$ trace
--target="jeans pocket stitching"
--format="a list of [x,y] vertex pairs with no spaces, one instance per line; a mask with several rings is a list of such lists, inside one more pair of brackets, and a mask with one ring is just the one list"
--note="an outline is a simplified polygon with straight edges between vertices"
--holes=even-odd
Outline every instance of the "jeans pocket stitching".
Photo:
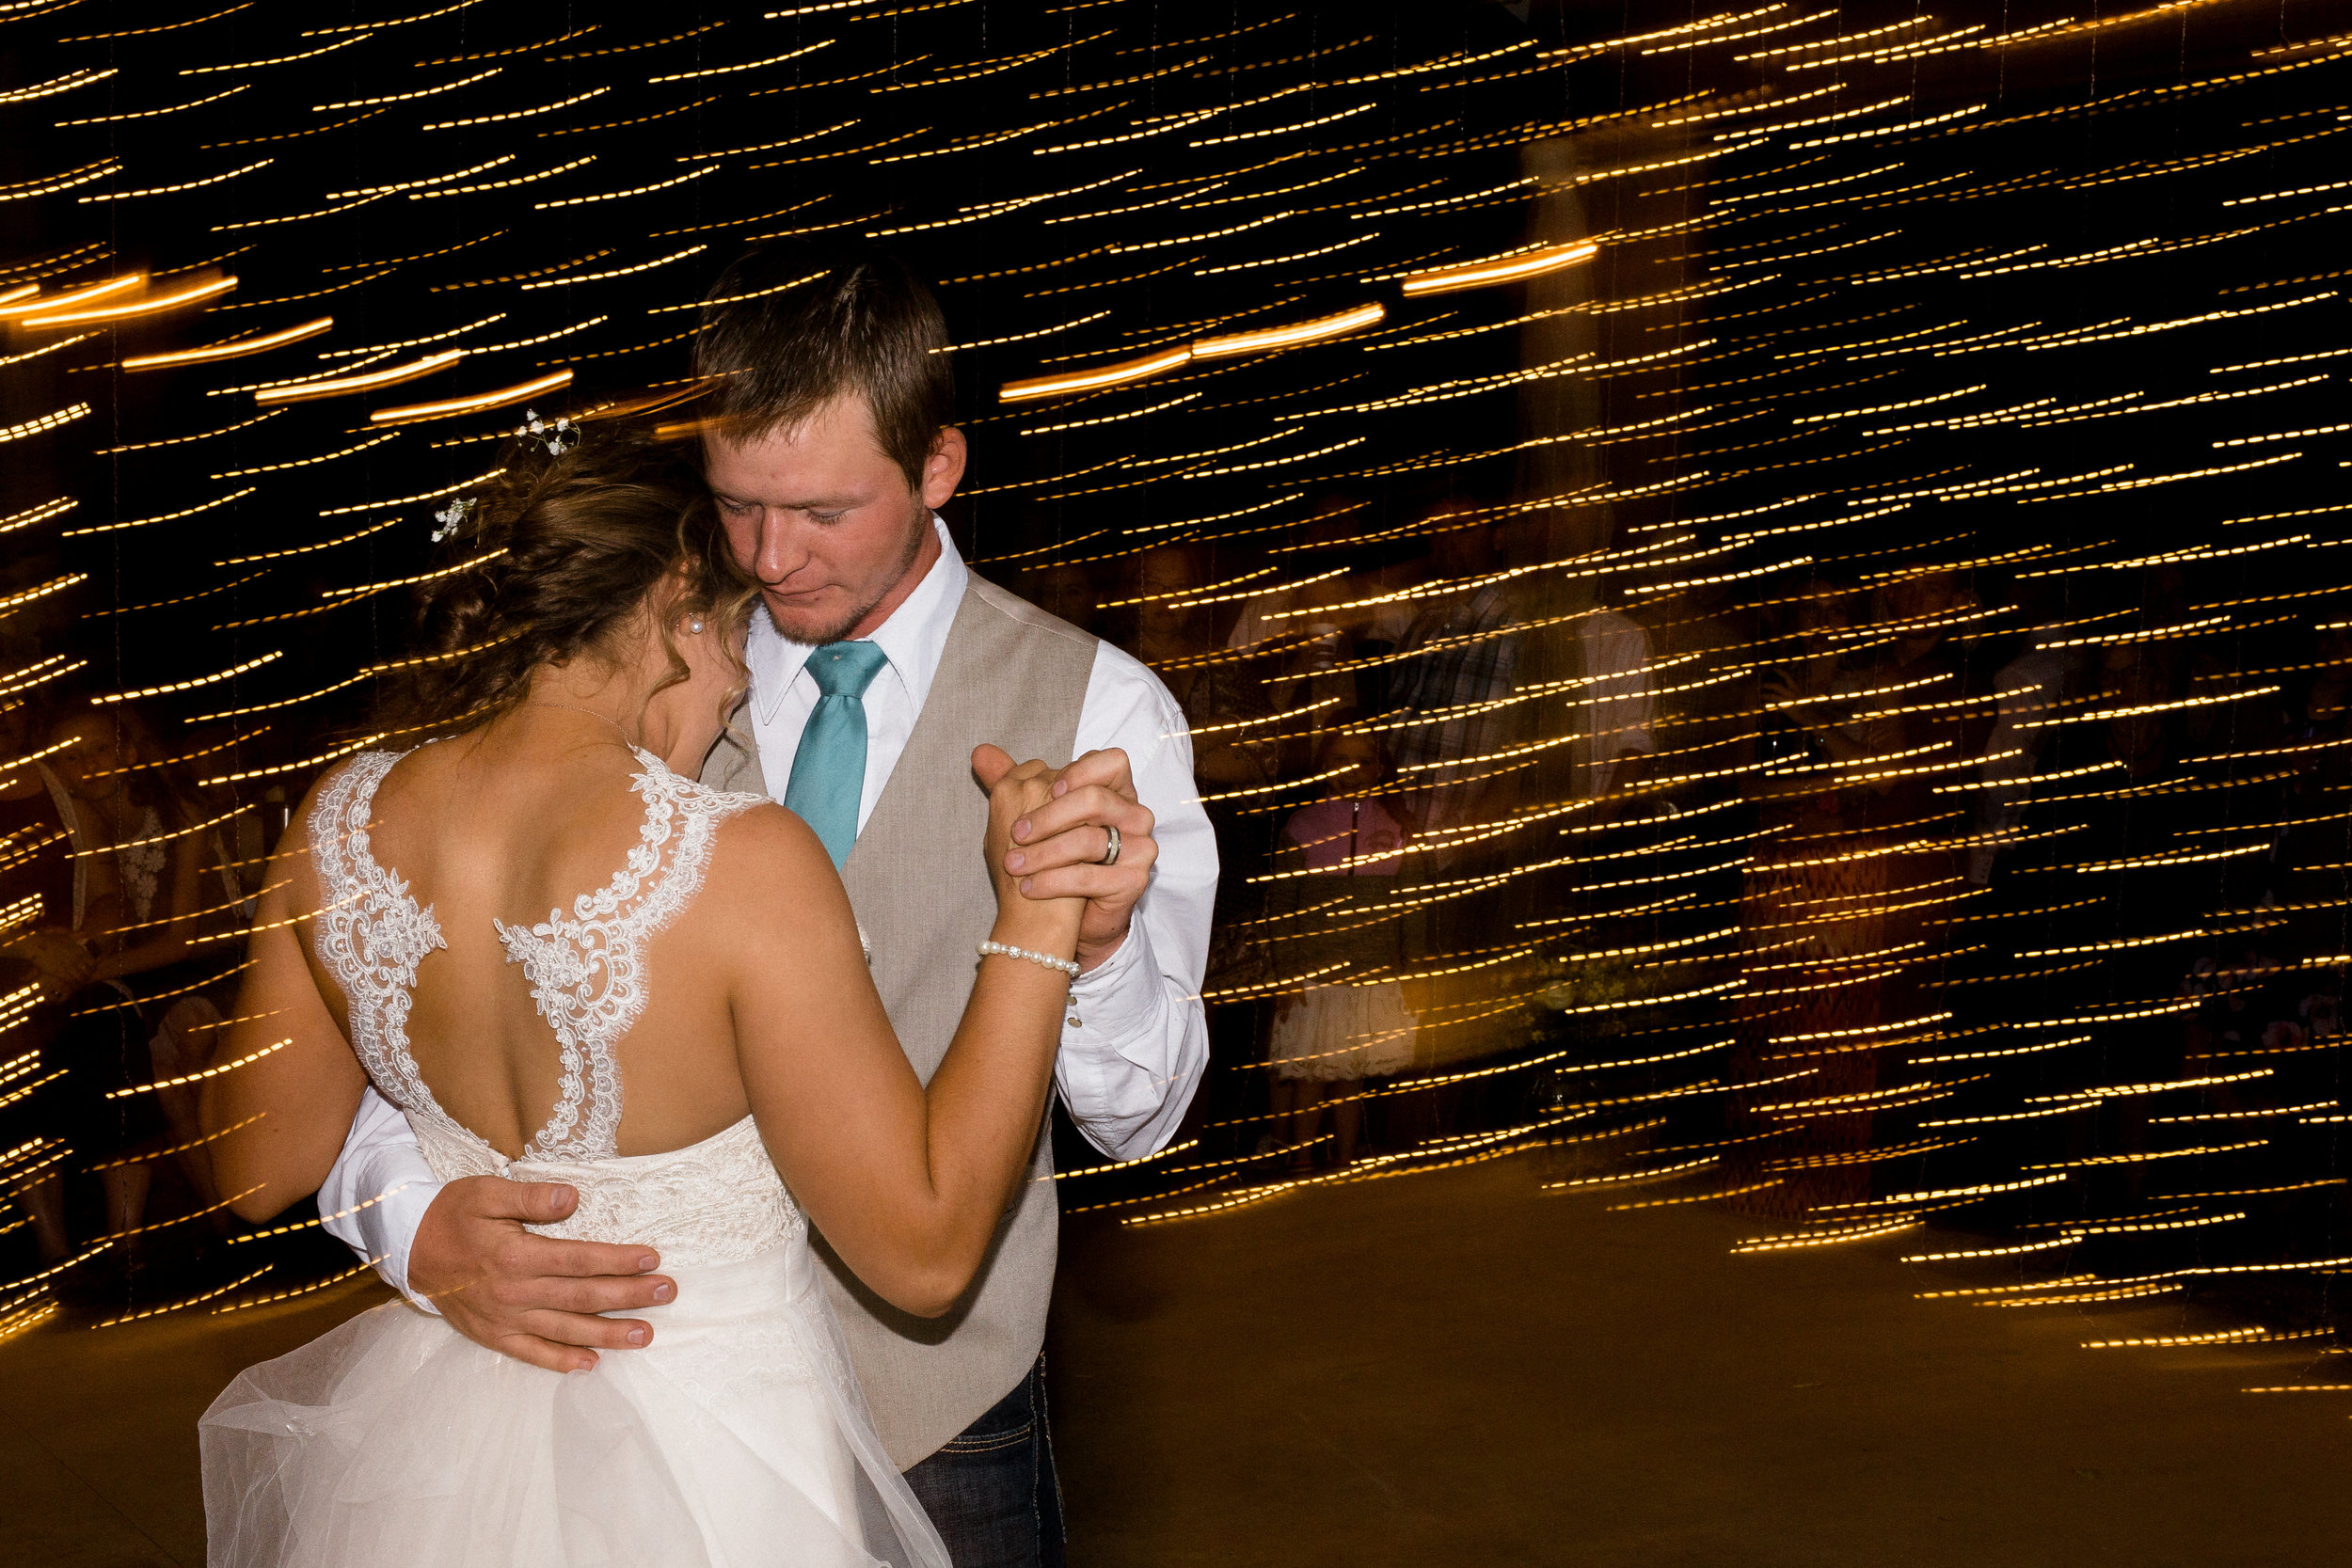
[[991,1452],[1016,1446],[1028,1441],[1034,1433],[1033,1423],[1007,1433],[965,1435],[950,1440],[942,1446],[941,1452],[970,1454]]

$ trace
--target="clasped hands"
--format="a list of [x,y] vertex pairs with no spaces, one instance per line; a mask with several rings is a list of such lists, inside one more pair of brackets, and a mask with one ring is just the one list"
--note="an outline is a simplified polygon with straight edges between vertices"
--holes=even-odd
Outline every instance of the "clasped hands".
[[[479,1176],[446,1183],[429,1207],[413,1241],[408,1272],[410,1290],[432,1300],[451,1325],[472,1340],[527,1363],[561,1372],[595,1367],[599,1350],[638,1348],[652,1342],[653,1327],[643,1320],[604,1316],[669,1303],[675,1298],[675,1282],[659,1274],[660,1259],[653,1247],[554,1239],[525,1228],[562,1221],[577,1207],[577,1193],[570,1186]],[[1085,753],[1050,777],[1042,800],[1014,824],[1001,867],[1029,898],[1085,898],[1076,958],[1083,975],[1109,958],[1124,942],[1157,854],[1153,816],[1137,799],[1126,752],[1111,748]],[[1018,764],[1000,748],[983,744],[972,755],[973,777],[991,793],[1008,775],[1041,765]],[[1113,843],[1111,828],[1119,832],[1116,863],[1102,864]]]

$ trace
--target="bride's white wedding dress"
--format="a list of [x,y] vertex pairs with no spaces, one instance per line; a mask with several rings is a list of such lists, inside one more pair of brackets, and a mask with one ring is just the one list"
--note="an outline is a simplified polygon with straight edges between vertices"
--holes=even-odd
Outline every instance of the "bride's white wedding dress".
[[772,1166],[751,1117],[689,1148],[644,1156],[614,1153],[623,1097],[613,1050],[646,1006],[645,947],[699,890],[717,824],[761,799],[705,789],[641,751],[642,840],[609,885],[528,930],[493,923],[557,1037],[561,1091],[548,1123],[511,1163],[440,1109],[409,1053],[405,1027],[419,962],[445,941],[434,912],[371,855],[367,830],[375,790],[400,753],[363,754],[326,787],[309,823],[321,893],[318,952],[347,997],[350,1038],[377,1090],[405,1110],[438,1179],[491,1174],[575,1186],[577,1212],[543,1234],[657,1247],[677,1301],[638,1313],[657,1327],[650,1348],[604,1353],[593,1371],[557,1375],[485,1350],[404,1301],[375,1307],[288,1355],[248,1369],[212,1404],[200,1425],[210,1561],[214,1568],[506,1568],[777,1564],[948,1568],[946,1551],[876,1438],[810,1251],[806,1222]]

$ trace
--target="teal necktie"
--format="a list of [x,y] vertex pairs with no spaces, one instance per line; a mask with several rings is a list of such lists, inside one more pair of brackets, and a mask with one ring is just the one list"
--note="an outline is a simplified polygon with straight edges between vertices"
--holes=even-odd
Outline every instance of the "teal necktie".
[[867,750],[867,722],[862,696],[887,660],[882,649],[868,640],[821,645],[809,657],[805,667],[822,693],[805,724],[792,766],[783,803],[804,820],[825,846],[837,870],[842,867],[856,840]]

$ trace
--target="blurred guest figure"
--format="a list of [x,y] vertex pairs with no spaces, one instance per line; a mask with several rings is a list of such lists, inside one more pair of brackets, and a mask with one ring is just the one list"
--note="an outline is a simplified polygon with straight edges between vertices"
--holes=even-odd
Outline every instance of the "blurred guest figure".
[[1396,623],[1384,632],[1390,642],[1402,628],[1404,617],[1391,607],[1363,607],[1357,602],[1380,591],[1374,575],[1355,569],[1349,557],[1368,514],[1368,502],[1343,492],[1319,497],[1299,533],[1298,547],[1279,554],[1277,575],[1289,584],[1248,598],[1225,642],[1234,652],[1255,651],[1272,708],[1288,712],[1321,698],[1338,700],[1343,694],[1313,680],[1353,655],[1364,633],[1380,639],[1383,611]]
[[[41,887],[43,925],[15,950],[38,974],[43,1005],[37,1022],[45,1061],[64,1073],[52,1121],[84,1166],[95,1166],[104,1196],[106,1233],[136,1231],[144,1215],[151,1174],[147,1162],[127,1157],[160,1140],[173,1121],[158,1091],[141,1091],[156,1071],[149,1024],[131,979],[163,970],[187,958],[198,903],[203,842],[192,804],[174,787],[158,746],[141,718],[121,705],[94,708],[65,703],[62,714],[36,731],[40,755],[15,792],[34,829],[53,833],[51,884]],[[53,1173],[23,1192],[44,1256],[55,1259],[70,1251],[62,1176]],[[169,1054],[176,1064],[208,1049],[201,1012],[184,1011],[173,1020]]]
[[1651,639],[1646,627],[1618,608],[1604,608],[1586,617],[1577,630],[1583,685],[1579,705],[1577,744],[1574,749],[1576,793],[1596,799],[1640,781],[1647,757],[1655,748],[1650,727],[1656,719]]
[[2060,697],[2071,668],[2068,651],[2042,645],[2063,635],[2055,626],[2039,623],[2028,631],[2024,649],[1999,668],[1994,679],[1997,716],[1978,771],[1982,789],[1977,793],[1975,842],[1970,846],[1969,881],[1976,886],[1987,885],[2001,843],[2022,825],[2031,792],[2031,779],[2042,766],[2052,732],[2042,722]]
[[1412,1064],[1416,1022],[1392,974],[1401,958],[1398,923],[1390,908],[1403,865],[1404,827],[1377,795],[1383,767],[1378,740],[1369,734],[1328,731],[1317,752],[1318,771],[1328,772],[1322,800],[1288,816],[1276,858],[1278,898],[1291,917],[1277,929],[1280,966],[1286,973],[1315,976],[1278,1006],[1271,1032],[1272,1103],[1276,1116],[1289,1115],[1294,1168],[1305,1169],[1327,1101],[1333,1120],[1340,1165],[1353,1163],[1360,1135],[1363,1079],[1397,1074]]
[[[1494,578],[1494,568],[1507,559],[1507,531],[1484,520],[1464,521],[1460,502],[1447,502],[1433,510],[1429,521],[1435,531],[1428,566],[1437,580],[1399,641],[1400,662],[1392,696],[1398,715],[1420,719],[1400,730],[1393,748],[1397,777],[1407,811],[1422,832],[1439,832],[1500,813],[1509,798],[1508,780],[1489,758],[1507,739],[1510,716],[1500,707],[1516,687],[1521,639],[1504,583]],[[1438,850],[1436,863],[1448,863],[1454,857]]]
[[1261,785],[1270,778],[1270,768],[1249,745],[1248,722],[1265,717],[1271,708],[1255,667],[1216,648],[1207,607],[1186,602],[1202,592],[1207,578],[1200,549],[1190,545],[1166,545],[1136,556],[1130,609],[1133,629],[1124,645],[1160,676],[1194,728],[1195,776],[1208,787]]

